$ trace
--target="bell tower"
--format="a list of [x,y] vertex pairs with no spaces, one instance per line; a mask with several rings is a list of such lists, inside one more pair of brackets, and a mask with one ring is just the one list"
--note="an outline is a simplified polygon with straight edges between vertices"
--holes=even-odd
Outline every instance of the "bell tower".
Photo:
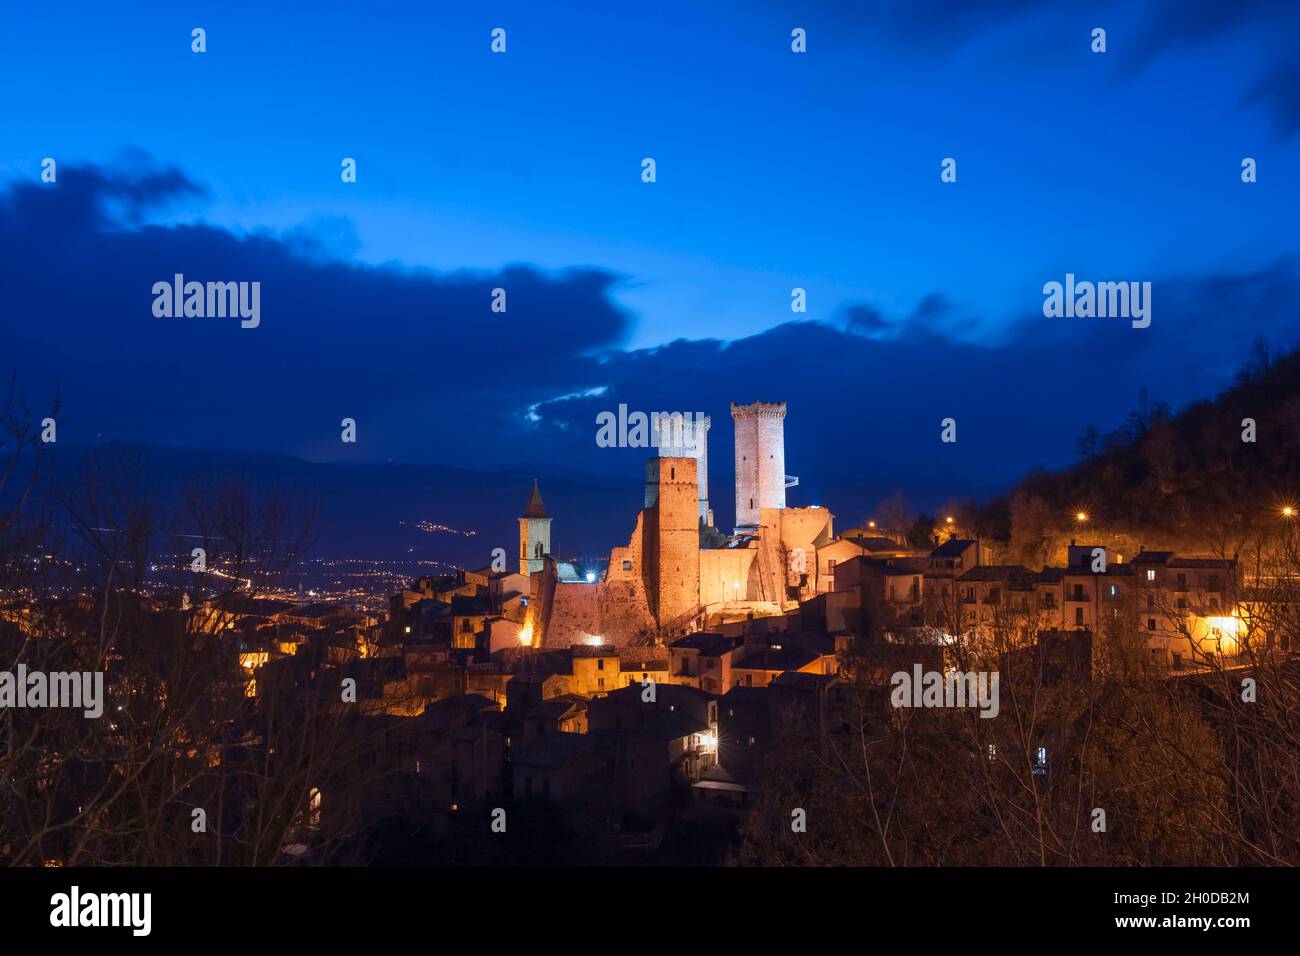
[[551,552],[551,519],[547,514],[541,496],[536,477],[531,494],[522,516],[518,518],[520,547],[519,549],[520,573],[526,575],[543,570],[544,564],[543,557]]

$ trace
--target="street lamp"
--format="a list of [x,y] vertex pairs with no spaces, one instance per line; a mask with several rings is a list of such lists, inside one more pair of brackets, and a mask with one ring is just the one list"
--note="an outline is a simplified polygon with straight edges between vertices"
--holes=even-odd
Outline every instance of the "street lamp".
[[1281,515],[1286,518],[1291,518],[1295,516],[1296,510],[1293,506],[1288,505],[1283,507],[1281,510]]

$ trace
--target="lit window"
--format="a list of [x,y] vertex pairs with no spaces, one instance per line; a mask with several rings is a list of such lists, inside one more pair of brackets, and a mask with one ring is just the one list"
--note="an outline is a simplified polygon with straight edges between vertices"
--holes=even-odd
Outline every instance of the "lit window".
[[1146,580],[1149,582],[1155,582],[1156,573],[1154,569],[1148,569],[1146,572]]

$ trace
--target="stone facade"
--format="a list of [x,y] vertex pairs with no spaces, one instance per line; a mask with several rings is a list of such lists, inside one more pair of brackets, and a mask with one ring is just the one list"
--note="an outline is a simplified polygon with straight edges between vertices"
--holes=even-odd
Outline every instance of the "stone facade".
[[708,434],[711,424],[710,416],[697,414],[655,414],[652,423],[653,441],[662,458],[693,458],[696,463],[698,518],[705,526],[714,527],[714,518],[709,504],[708,483]]
[[747,405],[731,404],[731,410],[735,431],[736,534],[757,530],[760,511],[765,508],[785,509],[786,505],[786,484],[784,450],[784,421],[787,404],[755,402]]
[[[613,548],[603,578],[590,583],[561,579],[554,559],[546,555],[532,581],[531,617],[540,634],[541,646],[555,648],[606,641],[621,646],[665,640],[720,623],[780,613],[818,591],[818,551],[833,539],[833,516],[824,508],[786,508],[783,441],[784,403],[731,406],[737,427],[738,511],[748,531],[717,548],[701,549],[700,527],[707,510],[707,491],[700,488],[700,470],[708,419],[695,415],[691,425],[701,442],[687,455],[666,455],[689,442],[660,425],[660,456],[647,460],[644,504],[626,546]],[[544,533],[549,546],[549,517]],[[521,517],[521,541],[526,533]]]
[[535,479],[531,496],[523,514],[519,519],[519,547],[520,573],[526,575],[535,573],[543,570],[544,556],[551,554],[551,519],[546,512],[540,494],[538,485]]
[[696,476],[696,461],[692,458],[661,458],[647,461],[647,473],[643,555],[645,588],[650,600],[650,610],[660,628],[683,628],[699,610],[700,599],[698,498]]

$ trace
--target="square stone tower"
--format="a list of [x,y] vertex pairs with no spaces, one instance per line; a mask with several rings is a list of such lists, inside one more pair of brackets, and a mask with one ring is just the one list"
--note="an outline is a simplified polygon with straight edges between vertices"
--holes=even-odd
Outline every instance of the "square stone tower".
[[643,526],[643,577],[650,610],[660,628],[685,628],[699,608],[700,589],[699,528],[696,459],[688,457],[650,458],[647,463],[646,501]]
[[652,441],[661,457],[689,457],[695,459],[698,491],[698,520],[711,528],[714,522],[708,495],[708,434],[711,424],[710,417],[701,413],[656,413],[652,419]]
[[784,509],[786,505],[786,488],[796,483],[797,479],[786,480],[785,470],[783,422],[786,414],[786,402],[772,403],[755,402],[743,405],[732,403],[731,408],[735,431],[736,533],[753,532],[759,527],[759,511],[764,508]]

